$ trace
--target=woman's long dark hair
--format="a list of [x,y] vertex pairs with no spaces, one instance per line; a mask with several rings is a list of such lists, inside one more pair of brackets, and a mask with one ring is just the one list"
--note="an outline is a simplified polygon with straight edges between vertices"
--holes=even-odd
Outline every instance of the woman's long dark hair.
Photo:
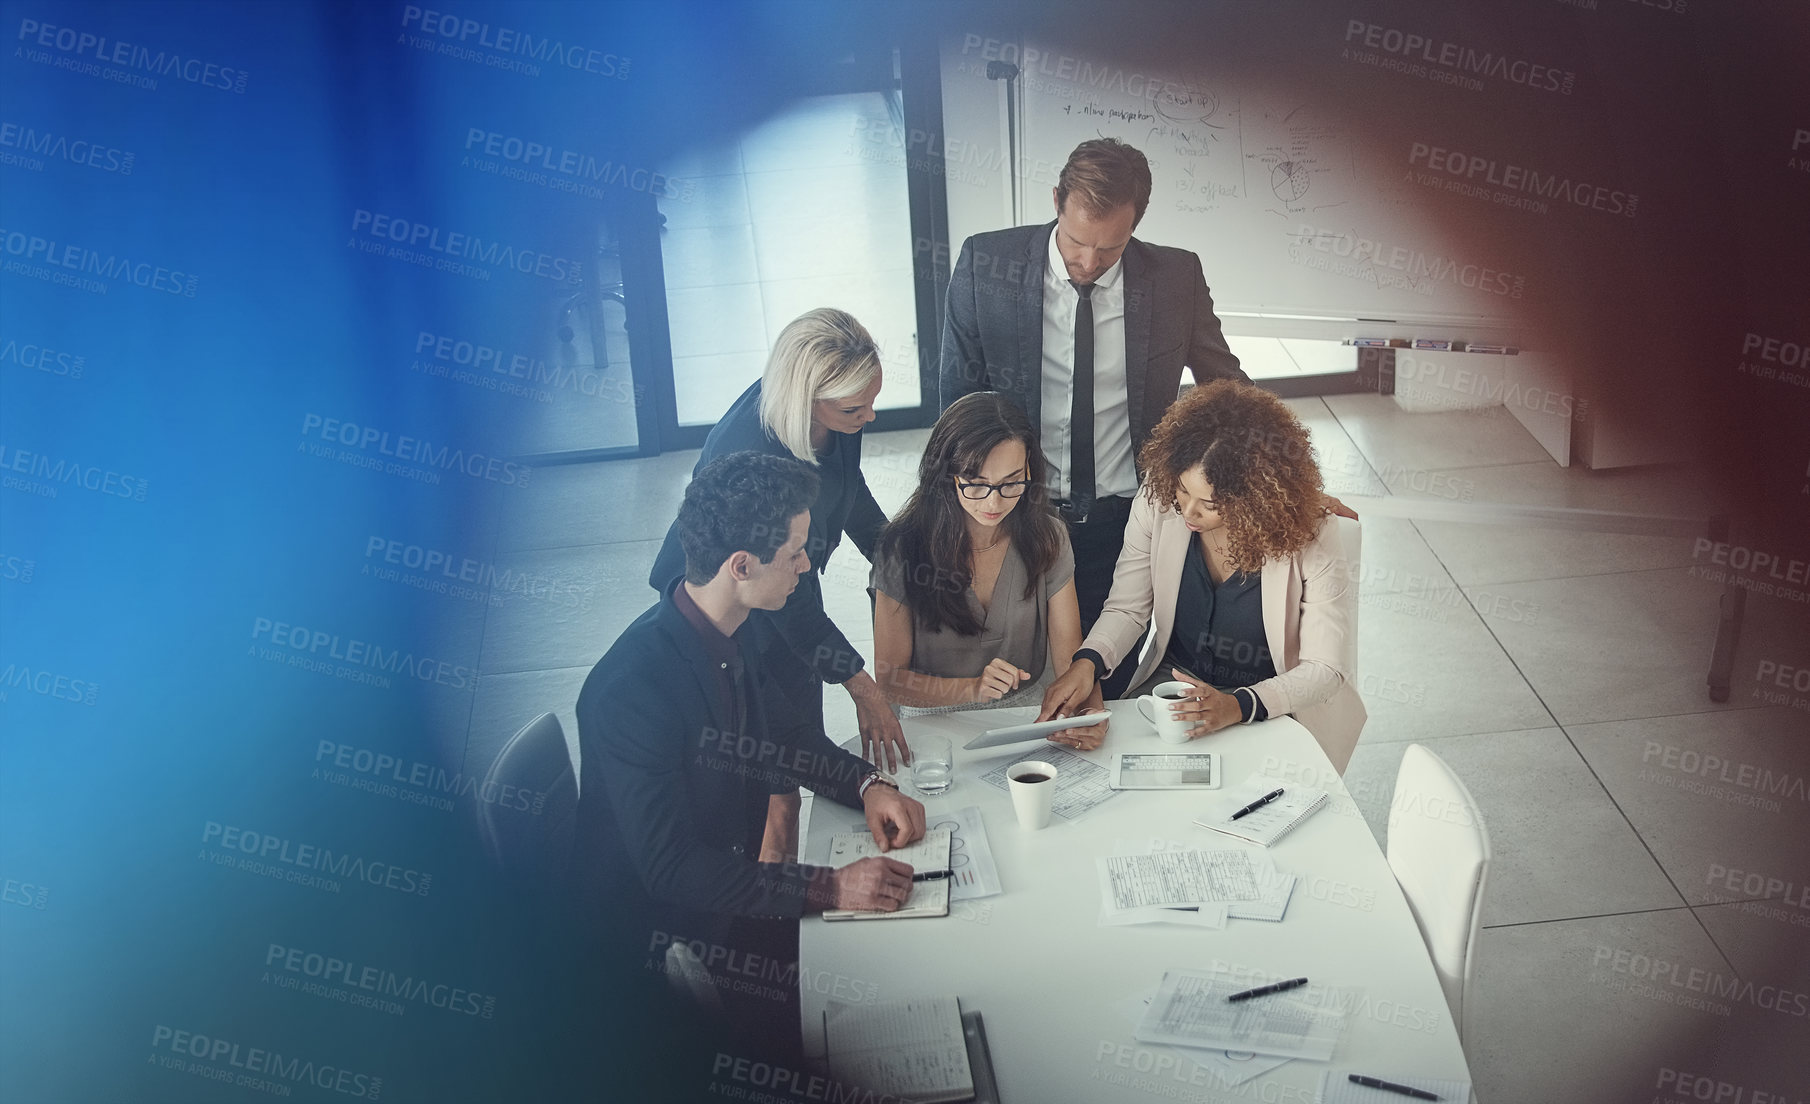
[[881,533],[879,553],[902,563],[907,607],[928,632],[947,626],[962,635],[977,635],[983,627],[965,598],[971,582],[969,568],[972,549],[965,514],[952,477],[976,477],[994,447],[1015,439],[1025,444],[1028,488],[1001,524],[1028,570],[1024,598],[1036,595],[1043,575],[1053,567],[1060,553],[1061,524],[1051,510],[1047,486],[1047,465],[1025,412],[998,392],[982,392],[964,396],[945,410],[935,425],[920,463],[918,487]]

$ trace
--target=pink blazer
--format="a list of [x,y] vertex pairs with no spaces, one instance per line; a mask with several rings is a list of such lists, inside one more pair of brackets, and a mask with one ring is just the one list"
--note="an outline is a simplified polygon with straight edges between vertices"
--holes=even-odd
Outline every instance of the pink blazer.
[[[1343,774],[1368,715],[1355,685],[1356,619],[1356,578],[1338,529],[1340,519],[1328,515],[1311,544],[1292,555],[1267,561],[1261,569],[1262,607],[1266,641],[1279,674],[1252,686],[1271,716],[1290,714],[1313,734],[1336,770]],[[1180,582],[1192,534],[1171,506],[1155,507],[1141,491],[1135,496],[1110,592],[1102,612],[1082,646],[1098,651],[1112,669],[1124,660],[1147,625],[1153,625],[1152,639],[1129,685],[1137,688],[1158,669],[1171,637]]]

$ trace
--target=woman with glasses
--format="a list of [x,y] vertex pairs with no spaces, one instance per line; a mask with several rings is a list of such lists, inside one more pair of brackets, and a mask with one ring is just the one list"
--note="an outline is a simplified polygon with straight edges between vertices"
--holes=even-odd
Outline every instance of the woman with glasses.
[[[1311,732],[1342,775],[1367,716],[1353,681],[1352,606],[1357,596],[1351,567],[1321,491],[1321,480],[1306,430],[1278,397],[1249,384],[1220,380],[1197,387],[1171,405],[1138,454],[1144,482],[1132,508],[1106,607],[1073,662],[1045,694],[1042,716],[1073,715],[1076,704],[1098,699],[1097,679],[1127,660],[1136,666],[1129,682],[1137,696],[1172,678],[1192,684],[1191,692],[1173,711],[1192,723],[1191,739],[1237,724],[1290,714]],[[1154,639],[1140,663],[1133,647],[1149,625]]]
[[[1045,461],[1025,413],[998,392],[965,395],[945,410],[933,429],[920,464],[918,488],[882,532],[874,562],[876,673],[889,700],[916,711],[1036,703],[1044,685],[1067,669],[1082,640],[1072,556],[1064,526],[1050,509]],[[1105,724],[1057,733],[1057,741],[1084,749],[1099,746]],[[1100,705],[1097,687],[1089,704]]]

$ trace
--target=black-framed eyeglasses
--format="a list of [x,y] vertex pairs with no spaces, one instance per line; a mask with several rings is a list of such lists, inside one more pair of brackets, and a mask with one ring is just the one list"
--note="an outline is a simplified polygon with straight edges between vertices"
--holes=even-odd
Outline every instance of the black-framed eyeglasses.
[[958,488],[965,498],[978,501],[986,499],[996,490],[1002,498],[1013,499],[1022,496],[1031,484],[1030,480],[1024,480],[995,484],[980,482],[962,482],[958,476]]

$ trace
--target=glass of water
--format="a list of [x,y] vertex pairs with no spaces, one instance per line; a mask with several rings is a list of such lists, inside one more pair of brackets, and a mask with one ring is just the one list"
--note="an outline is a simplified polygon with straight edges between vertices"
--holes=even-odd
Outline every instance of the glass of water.
[[952,779],[952,745],[948,737],[926,732],[909,735],[907,740],[912,756],[911,770],[912,784],[922,796],[940,795],[950,787]]

